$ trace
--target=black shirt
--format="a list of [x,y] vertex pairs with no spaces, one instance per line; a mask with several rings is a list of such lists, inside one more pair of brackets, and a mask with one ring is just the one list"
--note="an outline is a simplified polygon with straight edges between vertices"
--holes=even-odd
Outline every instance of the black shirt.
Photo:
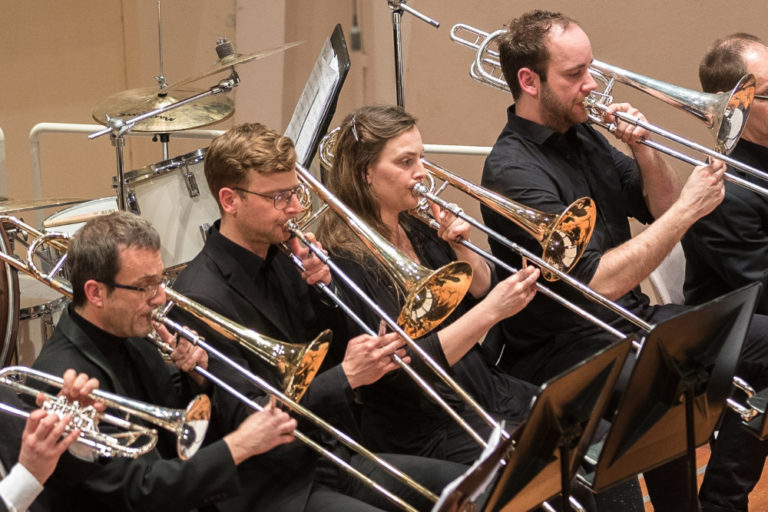
[[[768,315],[768,294],[764,293],[768,281],[768,198],[726,181],[726,193],[723,201],[715,210],[695,223],[681,241],[686,255],[685,298],[687,304],[700,304],[728,292],[755,281],[761,282],[764,287],[756,312]],[[741,139],[730,156],[757,169],[768,170],[768,148]],[[765,187],[764,181],[729,166],[728,172]]]
[[[546,212],[562,212],[570,203],[584,196],[590,197],[596,202],[597,214],[596,225],[590,242],[582,257],[569,274],[585,284],[590,282],[604,253],[631,238],[628,216],[645,223],[654,221],[643,199],[641,176],[634,160],[612,147],[603,136],[586,124],[575,125],[564,134],[517,116],[513,105],[508,111],[508,122],[496,142],[485,163],[482,178],[482,185],[526,206]],[[537,345],[556,336],[565,337],[603,331],[591,322],[573,313],[542,294],[538,294],[523,311],[502,323],[508,349],[519,352],[538,350]],[[569,285],[559,282],[546,282],[542,279],[543,284],[626,333],[632,330],[631,325],[603,306],[595,304]],[[542,254],[542,248],[535,239],[514,223],[482,206],[483,219],[488,226],[536,254]],[[642,317],[649,302],[638,286],[615,301]],[[516,267],[520,267],[521,257],[491,238],[489,242],[494,254]]]

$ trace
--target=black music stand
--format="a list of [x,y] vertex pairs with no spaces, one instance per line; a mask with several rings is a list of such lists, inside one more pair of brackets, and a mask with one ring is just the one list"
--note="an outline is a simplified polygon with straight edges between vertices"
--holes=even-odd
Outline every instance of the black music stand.
[[[745,287],[693,308],[655,326],[646,339],[624,393],[621,398],[609,432],[602,446],[595,470],[579,477],[598,492],[685,454],[689,457],[689,496],[696,496],[696,476],[695,447],[708,441],[724,408],[726,399],[732,386],[732,379],[760,289],[758,282]],[[696,510],[696,499],[690,499],[692,510]]]
[[586,451],[629,353],[632,339],[628,337],[595,354],[543,385],[505,469],[497,482],[485,507],[485,511],[522,511],[530,509],[562,491],[563,510],[569,505],[570,483]]
[[[494,430],[489,441],[489,445],[475,463],[463,474],[445,487],[438,501],[430,512],[457,512],[468,509],[476,504],[477,499],[484,493],[495,477],[499,468],[508,458],[522,427],[521,423],[508,437],[501,439],[500,431]],[[503,421],[500,428],[504,428]]]

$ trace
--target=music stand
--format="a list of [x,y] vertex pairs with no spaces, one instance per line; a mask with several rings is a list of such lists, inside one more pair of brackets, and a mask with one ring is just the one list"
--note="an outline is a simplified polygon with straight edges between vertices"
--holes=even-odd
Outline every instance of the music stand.
[[498,480],[484,509],[488,512],[500,510],[507,512],[529,510],[562,491],[563,495],[563,509],[569,505],[570,483],[586,451],[626,359],[631,347],[632,338],[628,337],[600,351],[543,385],[504,471]]
[[[594,472],[579,476],[596,493],[687,453],[689,458],[689,495],[696,496],[695,447],[708,441],[723,410],[731,385],[732,378],[750,322],[760,287],[757,282],[689,310],[655,326],[649,334],[641,350],[625,391],[621,398],[609,432],[604,442]],[[692,509],[696,510],[696,499],[690,499]]]

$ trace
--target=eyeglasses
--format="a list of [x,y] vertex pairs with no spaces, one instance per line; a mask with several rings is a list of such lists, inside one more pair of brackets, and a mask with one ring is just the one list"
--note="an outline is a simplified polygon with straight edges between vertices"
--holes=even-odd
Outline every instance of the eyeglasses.
[[157,296],[160,288],[165,286],[168,282],[168,278],[164,278],[159,282],[141,287],[121,284],[113,282],[103,282],[103,284],[116,288],[134,291],[142,293],[144,300],[149,300]]
[[754,94],[754,99],[757,100],[767,101],[768,99],[768,95],[760,95],[756,94],[755,96]]
[[233,190],[235,190],[255,195],[263,198],[272,200],[275,209],[280,211],[285,209],[290,203],[290,202],[294,195],[302,206],[302,207],[308,202],[309,195],[308,191],[302,183],[290,189],[280,191],[273,195],[268,195],[233,186]]

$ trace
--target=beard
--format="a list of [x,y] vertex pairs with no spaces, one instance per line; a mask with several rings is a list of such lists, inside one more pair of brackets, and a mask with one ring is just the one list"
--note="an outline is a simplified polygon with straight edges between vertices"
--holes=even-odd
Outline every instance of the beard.
[[585,111],[576,112],[575,105],[562,102],[555,94],[546,82],[542,82],[541,99],[542,116],[546,126],[550,127],[556,131],[563,133],[573,126],[587,121],[587,116]]

